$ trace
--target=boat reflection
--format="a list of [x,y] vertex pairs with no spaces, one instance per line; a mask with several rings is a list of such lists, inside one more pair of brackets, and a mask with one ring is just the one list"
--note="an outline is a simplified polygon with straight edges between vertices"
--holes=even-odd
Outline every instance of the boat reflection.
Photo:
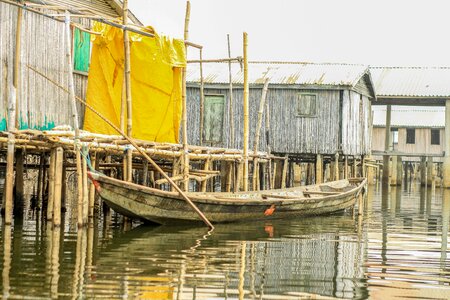
[[140,226],[130,231],[116,236],[107,247],[101,250],[96,268],[96,284],[103,286],[108,283],[108,274],[122,274],[118,281],[124,283],[118,288],[123,296],[138,298],[189,299],[219,298],[260,299],[263,295],[288,299],[296,299],[303,295],[346,297],[359,297],[365,294],[363,285],[356,282],[352,278],[362,278],[363,272],[360,267],[363,254],[358,238],[355,222],[350,215],[341,215],[292,221],[275,221],[268,223],[260,222],[233,224],[218,224],[212,233],[201,227],[190,228],[165,226],[155,227]]

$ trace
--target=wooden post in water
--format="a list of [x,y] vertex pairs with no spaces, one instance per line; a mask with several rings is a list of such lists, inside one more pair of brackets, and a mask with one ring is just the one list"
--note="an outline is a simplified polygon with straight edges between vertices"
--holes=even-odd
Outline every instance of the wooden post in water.
[[[391,105],[387,105],[386,116],[385,140],[385,151],[390,151],[391,139]],[[390,162],[390,156],[386,154],[386,155],[383,156],[383,180],[382,178],[383,183],[388,184],[389,180],[390,174],[389,175],[390,170],[389,166]]]
[[[89,199],[88,216],[89,218],[93,218],[94,217],[95,191],[95,187],[91,182],[89,185]],[[94,169],[96,169],[97,161],[97,153],[95,152],[93,152],[91,156],[91,164]]]
[[288,160],[288,155],[285,155],[285,159],[284,159],[282,172],[281,179],[281,187],[282,189],[286,188],[286,183],[288,168],[289,158]]
[[145,160],[143,162],[143,172],[142,185],[147,186],[148,186],[148,181],[149,173],[148,162],[149,161]]
[[357,158],[354,154],[353,159],[353,174],[352,172],[353,176],[351,177],[358,177],[358,167]]
[[53,219],[54,202],[55,180],[55,174],[56,154],[56,150],[54,147],[51,151],[50,156],[50,161],[48,173],[48,181],[49,179],[48,192],[47,213],[47,221],[49,221]]
[[432,186],[433,178],[433,157],[429,156],[427,160],[427,186]]
[[398,157],[396,156],[392,156],[392,161],[390,169],[390,185],[392,186],[396,186],[397,184],[397,175],[398,177],[397,170],[397,161]]
[[15,155],[16,166],[15,183],[15,189],[14,210],[14,214],[21,215],[23,214],[24,202],[24,150],[22,149],[17,149]]
[[70,26],[70,15],[68,11],[66,11],[65,16],[65,38],[66,44],[65,51],[66,61],[68,68],[68,86],[69,100],[72,106],[72,117],[73,125],[75,133],[75,149],[77,172],[77,188],[78,186],[77,201],[78,199],[77,206],[78,211],[77,214],[77,219],[78,227],[83,226],[82,210],[83,204],[83,190],[82,173],[81,160],[79,138],[79,127],[78,114],[76,104],[74,84],[73,75],[73,70],[72,57],[71,53],[72,49],[71,40],[72,38]]
[[243,104],[243,112],[244,116],[243,125],[244,134],[243,141],[243,156],[244,160],[243,171],[243,178],[244,182],[243,189],[244,191],[248,191],[248,160],[249,128],[249,93],[248,70],[248,60],[247,51],[248,43],[247,34],[245,31],[243,34],[243,48],[244,70],[244,81]]
[[61,225],[61,197],[63,178],[63,147],[58,147],[55,151],[54,179],[54,194],[53,207],[53,225],[57,227]]
[[426,186],[427,182],[426,175],[426,157],[422,156],[421,158],[420,165],[420,178],[421,186]]
[[316,184],[320,184],[323,183],[323,158],[321,154],[317,154],[316,157],[316,167],[315,182]]
[[403,167],[402,156],[397,156],[397,162],[396,166],[395,166],[397,170],[396,171],[397,176],[396,180],[396,184],[397,186],[401,186],[402,180],[403,171]]
[[335,156],[334,174],[334,180],[338,180],[340,179],[339,172],[339,153],[336,153]]
[[[182,69],[182,119],[183,141],[183,172],[182,189],[187,192],[189,188],[189,163],[188,150],[187,127],[187,113],[186,92],[186,67]],[[190,1],[186,1],[186,9],[184,29],[184,40],[187,41],[189,37],[189,32],[190,10]],[[185,46],[186,54],[187,56],[187,46]]]
[[349,172],[348,167],[349,169],[348,162],[348,157],[346,154],[344,157],[344,178],[347,179],[349,178]]
[[442,184],[444,188],[450,188],[450,99],[446,99],[448,100],[445,100],[445,122],[444,137],[445,135],[444,142],[444,149],[443,170],[443,177]]
[[42,207],[42,197],[41,193],[43,184],[42,183],[43,171],[45,163],[45,154],[43,153],[41,153],[39,157],[40,157],[40,163],[38,173],[37,183],[37,187],[36,198],[37,196],[36,203],[36,207],[38,208]]

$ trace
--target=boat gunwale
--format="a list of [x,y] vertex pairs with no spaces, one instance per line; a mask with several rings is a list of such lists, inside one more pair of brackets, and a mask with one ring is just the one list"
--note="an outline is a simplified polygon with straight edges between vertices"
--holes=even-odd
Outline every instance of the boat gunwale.
[[[330,195],[325,195],[318,197],[303,197],[299,195],[299,197],[291,199],[270,198],[265,199],[245,198],[238,198],[238,197],[230,199],[217,197],[219,195],[223,196],[228,195],[236,196],[237,195],[252,195],[264,193],[269,193],[286,192],[299,190],[302,191],[309,187],[328,186],[327,183],[281,189],[268,190],[244,192],[238,192],[234,193],[230,192],[221,193],[215,192],[210,193],[198,192],[190,192],[186,193],[191,200],[198,203],[211,204],[233,205],[237,204],[254,205],[266,205],[270,204],[285,205],[294,204],[300,202],[316,202],[332,200],[350,195],[362,189],[368,179],[361,177],[357,178],[344,179],[337,181],[333,181],[333,183],[347,181],[350,185],[351,181],[358,183],[355,187],[347,191],[341,193]],[[90,173],[94,180],[102,182],[123,188],[128,188],[137,192],[142,192],[148,195],[184,201],[177,192],[165,191],[109,177],[105,175],[101,174]]]

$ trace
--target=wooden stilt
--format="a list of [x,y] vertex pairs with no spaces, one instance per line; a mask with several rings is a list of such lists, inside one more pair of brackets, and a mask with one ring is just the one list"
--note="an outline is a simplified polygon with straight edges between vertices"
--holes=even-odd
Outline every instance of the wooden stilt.
[[338,180],[340,179],[339,174],[339,153],[336,153],[335,156],[334,174],[334,180]]
[[429,156],[427,160],[427,186],[431,187],[433,182],[433,157]]
[[[95,196],[96,190],[95,192],[95,187],[91,182],[89,185],[89,199],[88,212],[88,216],[89,218],[93,218],[94,216]],[[95,152],[93,152],[90,157],[92,166],[95,170],[97,163],[97,153]]]
[[[67,173],[65,165],[63,162],[62,172],[62,180],[61,199],[61,211],[64,212],[66,211],[66,198],[67,186],[67,182],[66,177],[67,179]],[[64,163],[64,154],[63,156],[63,161]]]
[[227,177],[226,188],[226,192],[231,192],[232,184],[234,169],[234,162],[228,162],[227,165]]
[[426,177],[426,157],[422,156],[424,157],[421,157],[420,168],[420,174],[421,186],[425,186],[427,182]]
[[89,189],[87,173],[87,163],[85,159],[83,159],[82,162],[82,176],[83,196],[83,225],[87,224],[88,223],[89,205]]
[[352,177],[358,177],[357,161],[357,160],[356,156],[353,156],[353,170]]
[[344,157],[344,178],[347,179],[349,178],[349,170],[348,161],[348,157],[346,154]]
[[36,198],[37,196],[36,203],[36,207],[38,210],[41,206],[42,208],[42,189],[43,171],[45,163],[45,154],[43,153],[39,156],[40,158],[40,163],[38,173],[37,183],[37,187]]
[[288,155],[286,155],[283,164],[282,176],[281,181],[281,187],[282,189],[286,188],[286,183],[288,168],[288,164],[289,160],[288,159]]
[[[204,180],[206,181],[201,182],[201,192],[206,192],[207,188],[208,180]],[[210,170],[211,160],[209,159],[207,159],[204,164],[204,166],[203,170],[207,170],[206,171]]]
[[84,213],[83,212],[83,178],[82,165],[80,152],[79,149],[76,153],[77,176],[77,206],[77,219],[78,227],[82,227],[84,225],[83,218]]
[[316,159],[316,172],[315,177],[316,181],[315,182],[316,184],[320,184],[323,183],[323,158],[321,154],[317,154]]
[[54,200],[55,182],[55,176],[56,154],[56,149],[52,149],[50,155],[49,173],[49,184],[48,193],[47,214],[47,221],[49,221],[53,219]]
[[147,186],[148,186],[148,180],[149,174],[148,165],[148,161],[144,160],[143,163],[143,172],[142,185]]
[[15,155],[16,166],[15,185],[14,211],[15,216],[16,215],[21,215],[23,214],[24,204],[24,153],[23,149],[17,149]]
[[243,169],[243,163],[241,160],[238,164],[237,170],[236,173],[237,173],[235,177],[236,179],[236,181],[234,187],[234,192],[236,192],[240,191],[241,187],[241,185],[243,185],[242,181],[243,175],[242,177]]
[[63,166],[63,147],[59,147],[55,150],[54,181],[54,189],[53,212],[53,226],[61,226],[61,195],[63,178],[62,176],[63,170],[62,172]]

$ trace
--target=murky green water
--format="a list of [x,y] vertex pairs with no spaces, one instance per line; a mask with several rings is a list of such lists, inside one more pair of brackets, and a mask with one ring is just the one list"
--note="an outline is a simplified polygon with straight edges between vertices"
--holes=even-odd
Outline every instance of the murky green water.
[[133,226],[126,230],[115,216],[78,232],[71,211],[66,214],[65,226],[59,230],[48,228],[28,209],[22,224],[17,223],[12,227],[1,226],[2,246],[0,250],[0,266],[2,277],[0,288],[4,299],[39,299],[58,298],[87,299],[91,298],[122,299],[300,299],[309,297],[371,299],[407,298],[450,299],[450,262],[448,258],[448,237],[450,206],[450,191],[438,189],[434,191],[414,186],[406,188],[395,188],[382,192],[381,187],[371,187],[363,216],[354,216],[349,212],[334,216],[277,221],[268,223],[258,222],[218,226],[210,235],[204,227],[197,228]]

